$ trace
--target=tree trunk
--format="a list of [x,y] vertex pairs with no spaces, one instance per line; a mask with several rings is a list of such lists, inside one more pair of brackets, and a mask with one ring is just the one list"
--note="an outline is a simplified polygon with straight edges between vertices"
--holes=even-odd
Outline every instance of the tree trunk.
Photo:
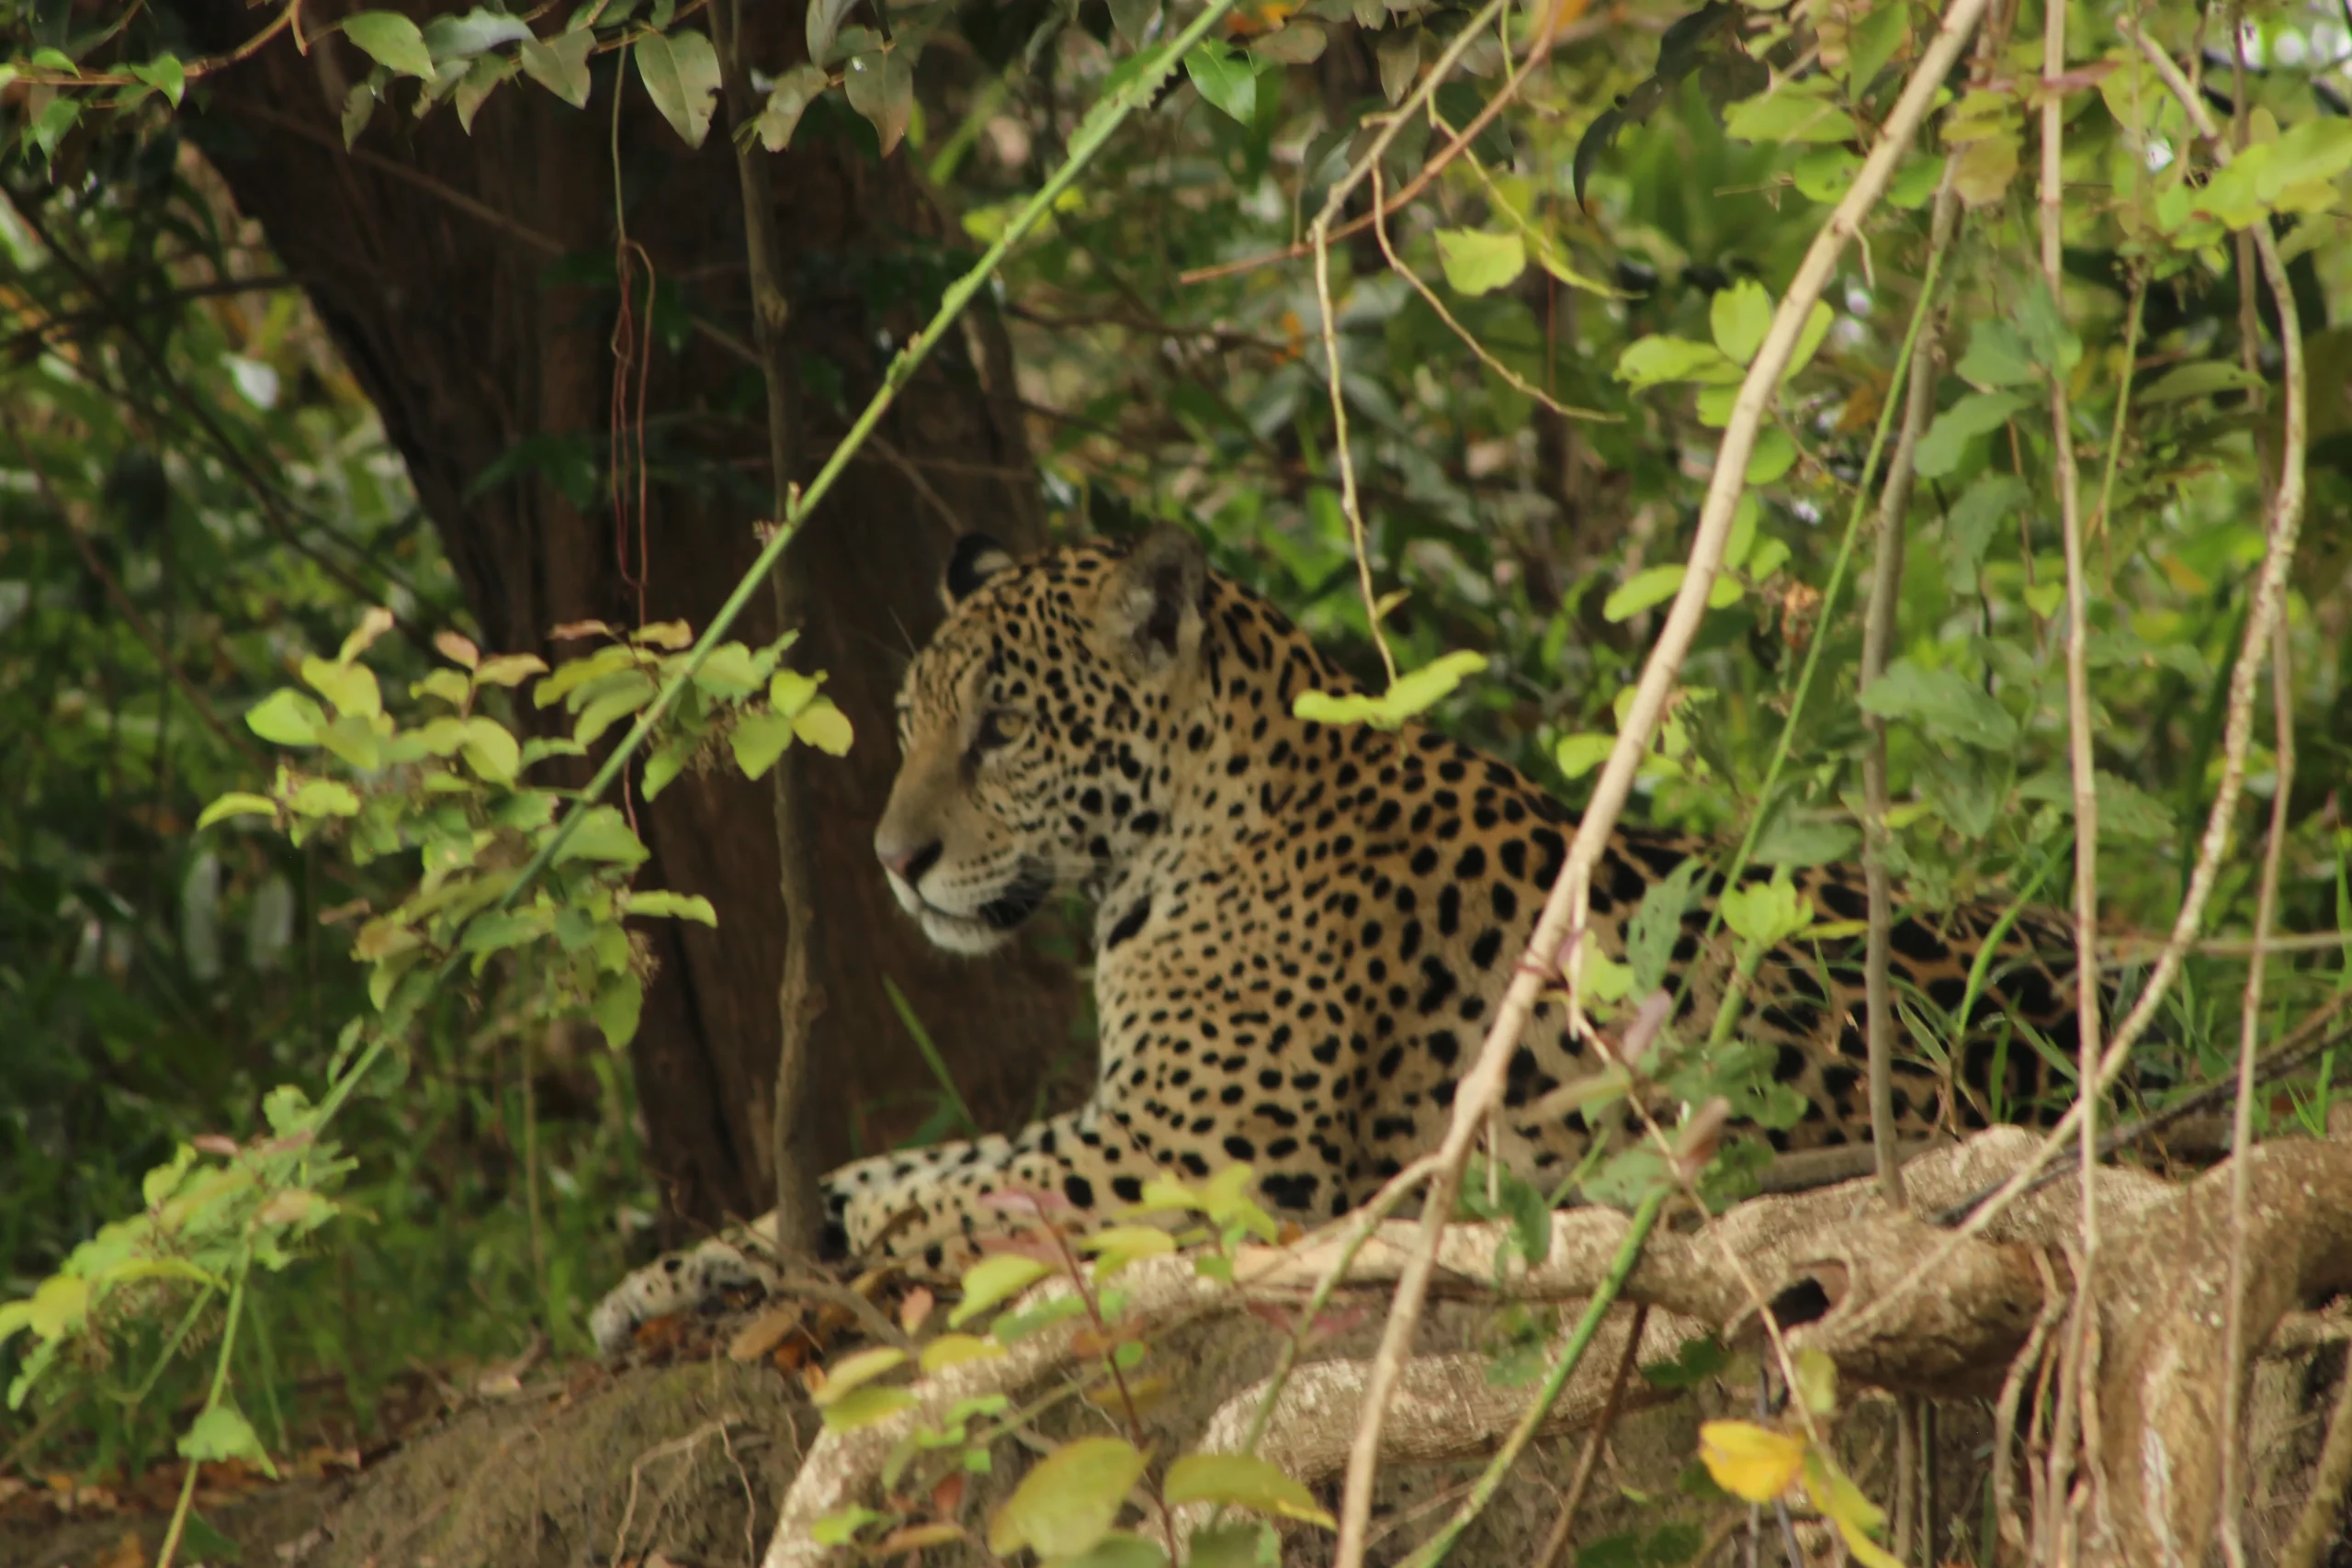
[[[446,106],[421,123],[385,106],[347,153],[338,126],[345,88],[366,63],[338,35],[300,54],[283,38],[220,79],[195,131],[234,196],[308,294],[403,455],[490,648],[554,653],[548,629],[580,617],[637,622],[639,604],[605,499],[577,508],[537,472],[473,493],[483,470],[529,436],[585,437],[605,453],[615,378],[615,54],[598,57],[589,109],[575,110],[526,82],[501,88],[465,133]],[[804,776],[817,830],[786,851],[808,858],[827,934],[826,1008],[811,1046],[813,1168],[882,1146],[922,1119],[934,1080],[886,998],[886,976],[903,988],[983,1124],[1007,1127],[1028,1116],[1043,1067],[1070,1034],[1077,993],[1067,969],[1033,949],[979,966],[932,952],[891,902],[867,846],[896,761],[890,700],[906,656],[937,618],[936,575],[955,533],[980,527],[1019,547],[1042,541],[1043,523],[998,333],[984,322],[937,353],[785,559],[817,612],[788,661],[825,671],[858,737],[846,760],[813,759]],[[649,927],[660,968],[631,1055],[653,1165],[673,1214],[699,1224],[766,1209],[774,1190],[773,1104],[784,937],[775,816],[766,784],[684,776],[637,816],[653,856],[639,883],[707,896],[719,913],[718,930],[665,921]],[[770,486],[759,378],[740,349],[752,339],[738,180],[721,130],[690,152],[652,111],[631,70],[622,95],[618,168],[630,239],[643,245],[664,291],[645,383],[644,437],[654,474],[644,513],[642,617],[706,623],[753,557]],[[901,156],[877,163],[862,129],[814,113],[775,170],[810,470],[877,382],[888,350],[912,331],[959,264],[941,256],[944,227]],[[217,48],[253,25],[235,0],[187,0],[192,29]],[[775,634],[775,601],[762,591],[735,631],[755,646]],[[774,18],[749,38],[751,58],[775,70],[786,63]],[[701,325],[672,340],[673,290]]]

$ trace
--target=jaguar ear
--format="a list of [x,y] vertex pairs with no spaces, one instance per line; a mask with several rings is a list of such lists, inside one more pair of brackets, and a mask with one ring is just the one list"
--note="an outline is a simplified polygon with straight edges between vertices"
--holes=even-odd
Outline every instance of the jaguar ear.
[[1106,635],[1116,644],[1131,651],[1154,671],[1198,649],[1208,570],[1204,549],[1193,535],[1171,525],[1153,527],[1113,569],[1102,592],[1102,617]]
[[959,536],[945,570],[942,590],[943,602],[949,610],[972,594],[989,579],[1015,565],[1014,558],[1004,547],[984,534],[971,533]]

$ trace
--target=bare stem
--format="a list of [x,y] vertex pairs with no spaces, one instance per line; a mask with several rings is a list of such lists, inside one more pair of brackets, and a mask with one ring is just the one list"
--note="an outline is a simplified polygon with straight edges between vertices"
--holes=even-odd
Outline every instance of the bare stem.
[[[2087,585],[2079,490],[2065,367],[2053,356],[2048,370],[2053,462],[2066,579],[2065,673],[2075,843],[2074,909],[2078,1054],[2077,1148],[2082,1169],[2080,1252],[2075,1284],[2077,1306],[2064,1359],[2070,1376],[2060,1390],[2058,1427],[2049,1454],[2052,1519],[2063,1517],[2067,1476],[2074,1467],[2073,1427],[2094,1375],[2085,1339],[2092,1321],[2098,1246],[2097,1184],[2101,1014],[2098,950],[2098,806],[2087,658]],[[2053,320],[2064,320],[2063,175],[2064,94],[2053,84],[2065,68],[2066,0],[2046,0],[2039,201],[2041,270]]]
[[[1958,154],[1948,159],[1930,222],[1929,269],[1918,308],[1917,342],[1911,357],[1903,424],[1883,487],[1877,514],[1877,543],[1860,660],[1858,688],[1864,693],[1883,673],[1894,635],[1905,542],[1905,519],[1915,475],[1917,446],[1935,411],[1939,314],[1931,296],[1939,265],[1951,246],[1962,209],[1955,179]],[[1869,739],[1863,756],[1865,878],[1869,903],[1865,980],[1871,1121],[1876,1168],[1887,1202],[1897,1211],[1906,1206],[1894,1114],[1892,1077],[1894,1011],[1889,977],[1894,903],[1887,865],[1889,794],[1884,721],[1865,710],[1863,721]]]

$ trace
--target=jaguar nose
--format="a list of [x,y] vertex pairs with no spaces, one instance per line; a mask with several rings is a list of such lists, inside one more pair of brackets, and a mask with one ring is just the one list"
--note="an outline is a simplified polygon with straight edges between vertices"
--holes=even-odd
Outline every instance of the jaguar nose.
[[888,870],[911,887],[939,861],[944,846],[940,841],[934,840],[922,846],[897,849],[877,841],[876,848],[877,856]]

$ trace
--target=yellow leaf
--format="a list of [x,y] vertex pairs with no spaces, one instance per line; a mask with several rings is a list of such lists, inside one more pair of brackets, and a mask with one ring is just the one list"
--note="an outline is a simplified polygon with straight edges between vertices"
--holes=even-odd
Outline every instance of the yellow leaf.
[[1817,1415],[1830,1415],[1837,1407],[1838,1372],[1834,1360],[1818,1348],[1807,1348],[1797,1352],[1794,1361],[1796,1389],[1807,1409]]
[[1710,1421],[1702,1424],[1700,1430],[1700,1455],[1716,1483],[1731,1494],[1751,1503],[1761,1504],[1781,1496],[1796,1479],[1807,1450],[1804,1438],[1741,1421]]
[[942,1335],[922,1347],[920,1361],[921,1369],[925,1374],[934,1373],[946,1368],[970,1361],[998,1358],[1005,1354],[1003,1348],[991,1340],[967,1334],[949,1333]]
[[1852,1555],[1869,1568],[1903,1568],[1900,1561],[1875,1542],[1871,1536],[1885,1524],[1885,1514],[1828,1457],[1816,1451],[1805,1455],[1804,1468],[1806,1490],[1819,1512],[1835,1525]]
[[856,1353],[830,1367],[826,1371],[823,1382],[812,1394],[812,1402],[820,1408],[832,1404],[857,1387],[894,1369],[908,1359],[904,1352],[891,1348],[884,1347]]

